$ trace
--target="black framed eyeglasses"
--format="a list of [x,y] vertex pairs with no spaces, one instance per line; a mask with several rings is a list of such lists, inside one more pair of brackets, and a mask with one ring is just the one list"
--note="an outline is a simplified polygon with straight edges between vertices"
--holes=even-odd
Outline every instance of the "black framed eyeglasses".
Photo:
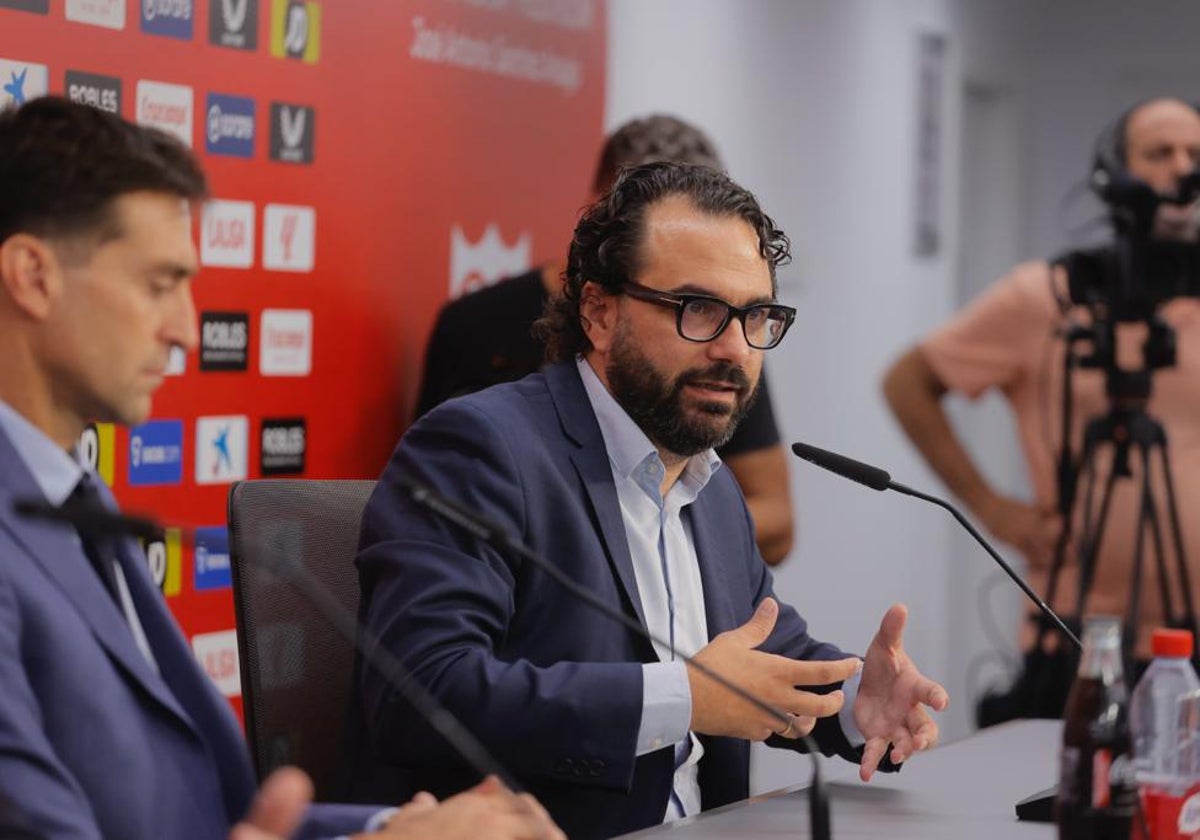
[[796,312],[794,308],[776,303],[751,305],[738,308],[719,298],[697,294],[676,294],[653,289],[631,281],[625,281],[620,290],[634,299],[675,309],[677,333],[686,340],[699,343],[711,342],[722,334],[732,319],[741,321],[746,340],[750,347],[762,350],[771,349],[778,345],[793,322]]

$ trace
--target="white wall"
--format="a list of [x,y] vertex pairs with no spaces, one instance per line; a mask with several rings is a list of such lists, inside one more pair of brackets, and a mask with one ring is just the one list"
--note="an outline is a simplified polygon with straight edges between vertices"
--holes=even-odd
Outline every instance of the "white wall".
[[[1092,137],[1118,107],[1138,95],[1200,82],[1194,48],[1200,5],[1188,0],[1056,0],[610,0],[608,127],[654,110],[678,114],[711,132],[733,176],[753,191],[794,241],[795,262],[781,272],[781,297],[800,309],[794,330],[767,363],[784,439],[803,440],[881,464],[906,484],[940,489],[889,417],[878,391],[878,377],[896,353],[944,318],[1006,264],[1065,247],[1058,207],[1070,185],[1084,175]],[[953,707],[941,718],[945,735],[959,737],[971,729],[970,665],[989,648],[976,601],[994,575],[988,561],[938,510],[905,498],[874,494],[796,461],[791,469],[799,536],[794,552],[778,574],[778,590],[807,616],[816,634],[862,651],[888,603],[904,600],[912,610],[906,645],[925,671],[948,685]],[[920,32],[943,32],[950,42],[946,76],[942,174],[943,248],[934,258],[917,258],[912,247],[916,110],[916,42]],[[965,438],[999,486],[1022,493],[1023,478],[1005,410],[996,400],[981,406],[953,406]],[[805,778],[807,769],[791,755],[756,750],[753,790],[768,790]],[[983,591],[1007,631],[1018,601],[1005,589]],[[1085,201],[1073,216],[1078,221],[1096,209]]]

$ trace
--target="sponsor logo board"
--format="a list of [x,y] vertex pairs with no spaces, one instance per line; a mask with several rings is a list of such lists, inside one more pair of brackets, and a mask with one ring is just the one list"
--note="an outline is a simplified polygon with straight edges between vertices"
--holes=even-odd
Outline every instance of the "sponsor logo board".
[[194,588],[198,591],[207,591],[230,588],[231,584],[230,559],[227,528],[223,526],[218,527],[204,527],[195,529],[194,557]]
[[263,233],[263,267],[279,271],[312,272],[315,260],[315,209],[307,206],[268,204],[264,210]]
[[249,341],[249,315],[244,312],[224,312],[211,311],[201,313],[201,332],[200,371],[243,371],[247,369]]
[[254,263],[255,233],[255,207],[253,202],[214,200],[203,205],[201,221],[201,262],[206,266],[234,268],[251,268]]
[[206,151],[212,154],[246,158],[253,157],[255,134],[255,104],[253,99],[209,92],[206,103],[205,128]]
[[532,235],[524,231],[511,246],[506,244],[497,224],[488,224],[478,242],[472,242],[465,234],[459,225],[454,225],[451,231],[449,298],[453,299],[491,284],[501,278],[523,273],[531,266]]
[[314,142],[316,113],[312,107],[294,104],[272,102],[270,106],[270,134],[269,153],[270,159],[288,163],[311,164],[314,157]]
[[167,597],[177,596],[181,590],[182,533],[178,528],[166,528],[162,539],[142,543],[149,571],[154,582]]
[[79,439],[77,446],[82,462],[95,473],[109,486],[113,485],[115,470],[115,426],[110,423],[88,423]]
[[198,418],[196,428],[196,446],[195,479],[197,484],[221,484],[244,479],[247,475],[248,451],[248,418],[244,416],[210,416]]
[[264,375],[287,376],[307,376],[311,370],[313,331],[312,311],[308,310],[268,310],[262,312],[260,324],[260,352],[259,359],[260,373]]
[[266,419],[262,421],[260,440],[260,473],[265,476],[303,473],[305,467],[306,445],[306,421],[303,417]]
[[130,485],[159,485],[178,484],[182,483],[183,422],[179,420],[152,420],[130,429],[129,448],[128,479]]
[[270,54],[278,58],[289,58],[314,63],[319,60],[320,50],[322,9],[320,4],[311,0],[272,0],[271,13]]
[[126,22],[126,0],[65,0],[65,18],[70,21],[119,30],[124,30]]
[[31,99],[48,93],[48,69],[45,65],[7,58],[0,58],[0,108],[11,106],[19,106]]
[[141,20],[141,30],[146,33],[186,40],[192,39],[193,29],[194,7],[192,0],[140,0]]
[[119,78],[73,70],[67,70],[65,80],[65,91],[67,98],[74,102],[90,105],[106,112],[120,114],[122,105],[122,86]]
[[193,91],[191,87],[146,80],[138,80],[136,88],[136,121],[140,124],[155,127],[174,135],[188,146],[192,147],[193,123]]
[[221,693],[227,697],[236,697],[241,695],[240,671],[236,631],[231,629],[213,633],[198,634],[192,637],[192,648],[197,660]]
[[258,18],[258,0],[209,0],[209,41],[215,45],[244,50],[255,50],[257,46]]

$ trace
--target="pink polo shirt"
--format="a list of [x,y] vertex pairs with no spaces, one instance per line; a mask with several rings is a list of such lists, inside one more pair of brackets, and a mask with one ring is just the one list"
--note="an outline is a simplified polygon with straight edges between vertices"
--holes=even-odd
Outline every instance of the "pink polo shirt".
[[[1055,468],[1060,442],[1064,343],[1060,336],[1065,325],[1089,322],[1089,313],[1079,306],[1063,313],[1058,299],[1065,300],[1065,273],[1042,262],[1028,262],[1015,268],[919,345],[940,380],[949,388],[975,399],[992,387],[1002,390],[1013,410],[1030,482],[1038,504],[1053,508],[1057,494]],[[1200,300],[1178,298],[1163,306],[1160,314],[1177,331],[1177,366],[1154,372],[1147,412],[1165,426],[1194,601],[1200,606],[1200,386]],[[1126,615],[1131,581],[1142,468],[1140,455],[1133,448],[1129,462],[1135,478],[1117,480],[1086,612]],[[1073,441],[1078,454],[1086,421],[1108,411],[1103,370],[1078,369],[1073,378]],[[1151,538],[1145,541],[1138,655],[1149,656],[1149,632],[1165,620]],[[1155,456],[1150,468],[1165,543],[1168,575],[1175,605],[1182,605],[1160,461]],[[1146,327],[1140,323],[1117,327],[1118,363],[1125,368],[1141,367]],[[1068,614],[1076,611],[1078,566],[1072,561],[1062,573],[1053,607]],[[1098,508],[1111,461],[1112,446],[1102,447],[1094,507]],[[1048,570],[1029,570],[1030,586],[1045,595]],[[1085,486],[1081,481],[1078,492],[1074,534],[1079,535]],[[1090,349],[1083,343],[1076,345],[1077,352]]]

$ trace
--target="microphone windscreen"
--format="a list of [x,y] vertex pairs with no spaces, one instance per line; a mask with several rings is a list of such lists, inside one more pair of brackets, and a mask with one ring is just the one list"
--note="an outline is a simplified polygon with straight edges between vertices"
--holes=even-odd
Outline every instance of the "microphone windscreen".
[[817,447],[796,441],[792,447],[793,452],[801,458],[813,464],[878,491],[887,490],[891,482],[890,474],[881,469]]

